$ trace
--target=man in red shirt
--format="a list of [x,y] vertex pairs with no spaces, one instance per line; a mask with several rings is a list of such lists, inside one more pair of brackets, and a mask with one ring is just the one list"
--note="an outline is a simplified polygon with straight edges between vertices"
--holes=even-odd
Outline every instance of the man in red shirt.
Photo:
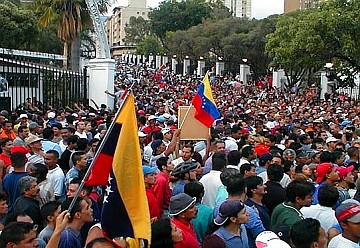
[[161,172],[157,174],[156,180],[156,184],[154,186],[153,184],[153,189],[159,201],[161,209],[163,213],[162,215],[164,216],[168,216],[168,209],[171,195],[171,191],[169,183],[170,183],[170,175],[173,170],[173,165],[170,163],[168,163],[168,157],[161,157],[163,158],[159,158],[156,162],[158,170]]
[[0,155],[0,177],[1,179],[5,176],[7,167],[10,166],[11,166],[11,161],[10,157],[12,146],[13,148],[13,143],[11,139],[7,138],[0,140],[0,146],[2,151]]
[[145,186],[148,203],[150,214],[151,221],[154,221],[161,218],[161,211],[159,199],[157,197],[153,189],[153,185],[155,185],[156,181],[157,172],[157,168],[144,165],[143,167],[143,171]]
[[190,248],[200,248],[200,246],[195,232],[191,220],[197,217],[197,213],[198,211],[195,205],[196,199],[194,196],[193,198],[188,195],[184,193],[180,193],[170,198],[169,216],[173,216],[172,223],[183,232],[183,241],[179,242],[174,245],[175,248],[181,248],[185,247]]

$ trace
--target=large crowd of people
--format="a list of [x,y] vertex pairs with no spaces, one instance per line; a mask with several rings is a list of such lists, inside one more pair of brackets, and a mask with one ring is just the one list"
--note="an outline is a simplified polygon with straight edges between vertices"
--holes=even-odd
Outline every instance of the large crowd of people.
[[178,124],[178,111],[180,106],[189,106],[202,79],[189,75],[177,75],[165,66],[157,70],[142,64],[134,65],[118,61],[114,92],[103,92],[114,98],[114,108],[100,103],[97,108],[75,104],[72,108],[57,109],[32,107],[30,100],[24,108],[10,112],[3,109],[0,113],[0,221],[0,247],[127,247],[130,241],[122,237],[109,241],[101,231],[101,213],[104,191],[101,187],[84,186],[71,211],[67,211],[95,154],[107,131],[124,94],[130,86],[135,97],[138,125],[138,136],[143,165],[144,187],[147,197],[150,216],[152,239],[146,245],[153,248],[162,247],[190,248],[203,247],[245,247],[345,248],[360,247],[360,180],[359,176],[360,150],[360,104],[345,94],[326,94],[324,99],[319,98],[318,89],[313,85],[306,87],[294,86],[287,90],[274,88],[269,77],[262,78],[257,81],[240,82],[238,75],[217,76],[210,72],[210,81],[215,102],[221,114],[220,118],[213,123],[209,135],[202,140],[181,140],[181,128]]

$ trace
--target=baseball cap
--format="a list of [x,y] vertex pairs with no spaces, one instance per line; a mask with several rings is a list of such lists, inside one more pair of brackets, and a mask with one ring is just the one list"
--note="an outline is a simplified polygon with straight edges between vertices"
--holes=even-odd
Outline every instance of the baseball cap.
[[268,161],[272,160],[273,159],[273,155],[270,153],[265,153],[259,156],[259,160]]
[[334,142],[338,142],[339,140],[332,136],[333,137],[330,137],[326,139],[326,143]]
[[235,215],[241,211],[245,207],[243,203],[242,203],[238,200],[225,200],[221,205],[219,209],[219,212],[217,216],[214,220],[214,223],[217,225],[223,225],[228,219],[229,218]]
[[157,171],[157,167],[152,167],[145,165],[141,167],[143,168],[143,174],[144,176]]
[[274,232],[270,231],[262,231],[256,238],[255,243],[257,248],[290,248],[290,246],[284,241],[279,238]]
[[171,131],[171,129],[169,128],[164,128],[161,130],[162,134],[165,134]]
[[269,153],[269,149],[266,145],[260,144],[259,144],[255,146],[254,150],[258,157],[259,156],[260,156],[266,153]]
[[244,134],[249,134],[249,132],[248,128],[244,127],[241,129],[241,133]]
[[337,168],[338,174],[341,180],[344,179],[344,178],[348,173],[353,171],[354,170],[354,166],[352,165],[348,167],[341,166]]
[[147,135],[143,132],[142,131],[138,131],[138,137],[146,137]]
[[55,118],[56,114],[53,112],[49,112],[48,114],[48,118],[52,119]]
[[316,183],[321,183],[326,175],[333,169],[335,165],[331,163],[322,163],[317,166],[316,171],[317,178],[316,179]]
[[27,114],[20,114],[19,118],[21,119],[24,118],[28,118]]
[[43,138],[41,138],[35,135],[29,135],[25,140],[25,141],[28,145],[38,141],[43,140]]
[[339,222],[348,221],[354,223],[360,223],[360,203],[357,201],[353,199],[343,201],[336,209],[335,212],[336,217]]
[[152,120],[156,120],[158,118],[154,115],[150,115],[148,118],[148,121]]
[[195,203],[196,199],[195,197],[192,197],[185,193],[180,193],[176,195],[171,197],[170,199],[169,210],[169,215],[171,216],[175,216],[187,210],[191,205]]
[[156,140],[155,140],[151,143],[151,147],[153,151],[153,154],[155,154],[156,149],[163,143],[162,140],[158,139]]

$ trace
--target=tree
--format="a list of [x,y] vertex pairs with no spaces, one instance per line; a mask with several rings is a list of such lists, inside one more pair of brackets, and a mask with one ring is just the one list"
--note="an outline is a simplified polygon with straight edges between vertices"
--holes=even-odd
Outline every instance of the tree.
[[25,49],[30,49],[32,42],[32,38],[36,38],[40,31],[36,24],[36,16],[30,11],[26,9],[18,7],[18,6],[10,2],[0,3],[0,23],[1,21],[0,30],[1,36],[0,43],[0,47],[10,48]]
[[143,54],[147,56],[148,56],[151,54],[155,55],[156,54],[160,54],[164,52],[164,51],[159,41],[156,36],[150,35],[144,39],[144,40],[139,43],[136,50],[137,54]]
[[211,11],[210,5],[204,0],[198,0],[176,1],[168,0],[161,2],[157,8],[151,10],[149,14],[151,30],[161,41],[164,46],[164,40],[167,32],[172,31],[182,30],[186,30],[191,27],[200,24],[205,18],[210,17]]
[[137,17],[131,16],[133,17],[130,17],[129,21],[130,22],[125,25],[125,31],[126,35],[124,39],[123,40],[126,45],[134,45],[138,44],[146,38],[150,33],[150,28],[149,21],[145,20],[142,16]]
[[275,32],[267,36],[266,51],[272,60],[271,65],[275,68],[283,68],[289,77],[289,82],[293,83],[299,80],[311,82],[312,75],[323,68],[326,62],[330,62],[334,63],[338,71],[343,74],[342,79],[338,78],[342,85],[353,84],[354,75],[360,71],[360,32],[359,16],[360,6],[359,1],[353,0],[334,0],[324,2],[319,8],[311,11],[301,11],[283,16],[278,21]]

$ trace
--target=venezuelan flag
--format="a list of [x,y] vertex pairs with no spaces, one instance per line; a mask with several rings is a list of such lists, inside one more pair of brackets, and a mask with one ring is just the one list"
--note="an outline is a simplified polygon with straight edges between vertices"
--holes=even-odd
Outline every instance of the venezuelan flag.
[[202,83],[200,85],[197,93],[193,99],[192,103],[195,108],[195,118],[205,125],[206,126],[210,128],[215,120],[219,118],[220,117],[220,113],[214,101],[211,88],[208,74],[206,73]]
[[106,179],[102,178],[97,178],[102,183],[105,179],[107,184],[101,218],[101,224],[104,234],[110,239],[118,237],[129,237],[137,239],[147,239],[150,243],[151,234],[150,217],[145,189],[140,149],[138,138],[137,123],[134,104],[134,97],[132,92],[127,98],[115,121],[115,125],[110,132],[108,139],[103,141],[105,143],[98,157],[94,167],[87,183],[92,184],[100,174],[103,178],[107,171]]

